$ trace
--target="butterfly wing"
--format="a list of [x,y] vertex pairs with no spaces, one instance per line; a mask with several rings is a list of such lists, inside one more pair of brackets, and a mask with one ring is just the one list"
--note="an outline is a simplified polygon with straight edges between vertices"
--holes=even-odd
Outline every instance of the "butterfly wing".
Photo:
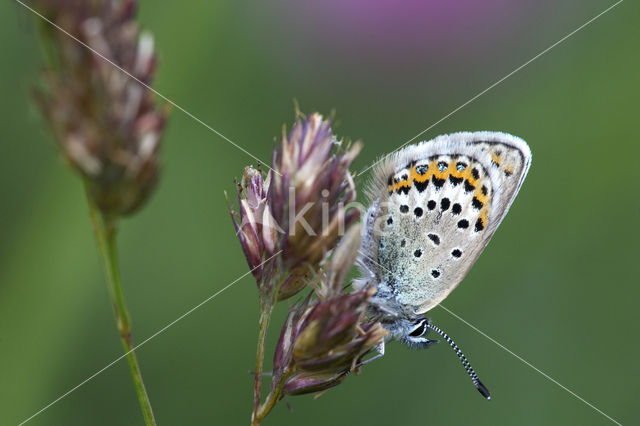
[[391,299],[411,314],[422,314],[437,305],[459,284],[489,241],[507,212],[525,178],[531,162],[531,151],[523,140],[509,134],[490,132],[465,133],[440,136],[430,141],[408,147],[390,156],[378,165],[373,173],[373,183],[369,189],[372,204],[365,219],[361,262],[377,281],[380,296]]

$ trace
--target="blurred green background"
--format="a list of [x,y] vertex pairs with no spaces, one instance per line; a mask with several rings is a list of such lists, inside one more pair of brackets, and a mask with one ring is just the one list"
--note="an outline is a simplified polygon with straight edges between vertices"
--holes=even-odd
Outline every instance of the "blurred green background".
[[[518,198],[494,239],[458,290],[447,299],[444,305],[623,424],[637,424],[640,380],[638,325],[640,212],[638,123],[640,86],[640,4],[628,0],[419,138],[461,130],[501,130],[527,139],[533,152],[533,166]],[[355,167],[358,171],[395,148],[612,4],[608,1],[411,1],[398,5],[390,1],[156,1],[141,1],[140,20],[154,34],[161,60],[155,88],[258,157],[269,160],[273,139],[293,118],[294,97],[304,111],[337,112],[337,133],[366,143]],[[41,65],[32,16],[16,2],[1,2],[0,118],[0,424],[17,424],[122,354],[80,182],[64,164],[30,96]],[[310,396],[290,398],[291,412],[281,403],[263,424],[268,425],[428,424],[433,425],[601,425],[613,423],[438,307],[429,315],[460,344],[492,394],[490,403],[480,398],[449,348],[441,345],[425,351],[412,351],[396,343],[388,346],[386,356],[315,400]],[[162,181],[147,208],[123,224],[120,236],[123,278],[136,339],[138,343],[248,270],[224,204],[223,190],[233,191],[233,180],[252,159],[176,109],[164,139]],[[159,425],[249,424],[257,326],[257,298],[254,281],[248,276],[137,351]],[[130,425],[143,423],[126,365],[122,360],[32,420],[29,425]],[[278,309],[270,338],[272,349],[285,308]]]

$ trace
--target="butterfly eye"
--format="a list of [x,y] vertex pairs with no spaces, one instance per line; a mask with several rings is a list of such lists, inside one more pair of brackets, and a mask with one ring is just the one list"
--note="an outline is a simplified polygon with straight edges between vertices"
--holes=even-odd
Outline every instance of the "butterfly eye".
[[426,331],[426,321],[423,320],[414,325],[417,327],[410,333],[409,334],[410,337],[419,337],[423,335]]

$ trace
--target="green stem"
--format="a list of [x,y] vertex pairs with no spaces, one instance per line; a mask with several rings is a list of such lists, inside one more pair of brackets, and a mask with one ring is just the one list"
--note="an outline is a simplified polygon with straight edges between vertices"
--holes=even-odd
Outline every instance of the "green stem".
[[125,352],[136,391],[146,426],[155,426],[156,424],[152,409],[143,381],[140,368],[133,347],[131,333],[131,324],[125,301],[120,278],[116,241],[117,225],[115,220],[100,213],[92,198],[88,195],[90,215],[93,225],[107,280],[109,292],[114,311],[118,329]]
[[256,426],[260,424],[260,420],[264,417],[258,417],[258,413],[261,408],[261,393],[263,369],[265,344],[267,332],[274,305],[274,299],[277,292],[271,289],[271,293],[261,294],[260,301],[260,309],[259,330],[254,383],[254,407],[252,417],[252,426]]
[[264,403],[260,405],[254,413],[252,426],[255,425],[259,425],[262,420],[267,416],[274,407],[277,402],[281,399],[282,395],[282,390],[286,381],[292,372],[290,371],[285,371],[278,384],[268,395]]

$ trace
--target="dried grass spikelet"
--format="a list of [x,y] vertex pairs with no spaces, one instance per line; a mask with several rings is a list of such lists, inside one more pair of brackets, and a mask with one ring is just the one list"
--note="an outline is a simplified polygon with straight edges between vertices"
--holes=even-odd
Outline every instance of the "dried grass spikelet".
[[345,277],[352,266],[358,251],[360,230],[359,225],[353,225],[336,250],[328,268],[328,272],[316,290],[316,298],[310,297],[290,310],[282,330],[274,358],[274,381],[283,380],[282,393],[293,395],[322,391],[341,383],[349,373],[357,369],[363,358],[377,347],[388,333],[379,323],[369,320],[365,315],[370,299],[377,291],[371,287],[366,287],[361,290],[345,294],[343,288]]
[[[126,215],[137,211],[148,199],[156,185],[159,175],[159,150],[166,120],[166,111],[156,108],[153,96],[149,90],[116,67],[60,31],[49,27],[46,30],[53,56],[45,68],[43,86],[36,94],[40,107],[53,129],[64,156],[86,181],[89,194],[103,214],[110,216]],[[151,84],[157,61],[152,35],[146,33],[141,35],[135,20],[136,2],[129,0],[38,0],[31,2],[43,15],[144,83]]]
[[304,119],[298,119],[288,134],[284,134],[273,155],[272,169],[266,176],[258,170],[250,167],[245,169],[238,193],[239,209],[231,212],[235,227],[247,260],[259,285],[269,285],[270,280],[265,278],[263,261],[276,253],[280,253],[277,266],[269,267],[269,272],[283,276],[283,281],[279,283],[278,300],[282,300],[295,296],[306,285],[327,255],[334,249],[340,237],[359,218],[359,211],[355,209],[347,211],[347,205],[356,199],[355,187],[349,168],[361,148],[358,143],[346,148],[332,134],[330,122],[315,112]]

